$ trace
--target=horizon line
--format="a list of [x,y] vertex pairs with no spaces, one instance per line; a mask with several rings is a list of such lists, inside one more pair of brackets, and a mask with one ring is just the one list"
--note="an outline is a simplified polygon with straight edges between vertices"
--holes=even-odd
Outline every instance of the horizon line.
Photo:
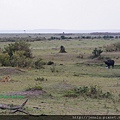
[[72,29],[74,30],[70,29],[26,29],[20,30],[22,29],[18,29],[14,30],[16,29],[13,29],[9,30],[0,30],[0,33],[87,33],[102,32],[106,32],[117,33],[115,32],[119,33],[120,31],[120,30],[116,29],[108,29],[94,30],[78,30]]

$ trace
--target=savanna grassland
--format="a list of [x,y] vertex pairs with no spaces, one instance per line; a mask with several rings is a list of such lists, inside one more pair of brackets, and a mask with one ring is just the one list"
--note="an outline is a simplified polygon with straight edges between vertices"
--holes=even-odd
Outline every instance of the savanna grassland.
[[[8,74],[11,78],[11,82],[0,82],[0,94],[5,95],[10,93],[23,91],[28,88],[38,85],[42,87],[42,91],[41,95],[33,96],[32,95],[24,98],[0,98],[0,103],[9,104],[16,104],[20,105],[28,98],[30,99],[25,106],[26,111],[36,115],[40,114],[53,115],[97,115],[95,114],[102,115],[115,115],[120,114],[120,52],[104,52],[104,46],[112,44],[120,41],[120,39],[111,40],[97,39],[82,39],[78,40],[73,39],[69,40],[52,40],[38,41],[30,42],[33,56],[36,57],[41,58],[45,61],[52,61],[56,64],[52,65],[44,65],[44,69],[22,68],[0,67],[0,79]],[[93,98],[85,95],[73,96],[65,96],[65,94],[69,94],[67,92],[75,88],[84,87],[84,86],[88,87],[95,86],[101,89],[104,94],[108,92],[114,96],[111,98],[104,97],[100,98]],[[107,69],[104,63],[104,59],[92,58],[91,59],[93,48],[99,48],[103,49],[101,56],[101,58],[105,58],[109,57],[115,60],[115,65],[114,69]],[[61,44],[63,45],[67,53],[59,53]],[[8,110],[0,110],[0,114],[10,114]],[[10,42],[1,42],[0,47],[2,48]],[[35,80],[38,78],[44,78],[41,80]],[[18,112],[14,114],[24,114]]]

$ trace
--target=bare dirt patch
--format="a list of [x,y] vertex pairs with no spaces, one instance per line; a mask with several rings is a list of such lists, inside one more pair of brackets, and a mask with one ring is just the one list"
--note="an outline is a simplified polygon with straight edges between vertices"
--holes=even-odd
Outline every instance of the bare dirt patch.
[[35,96],[42,95],[46,94],[46,92],[42,90],[27,90],[27,91],[13,92],[6,94],[9,96],[14,96],[12,95],[17,96],[21,96],[28,97]]
[[18,68],[10,67],[1,67],[0,70],[0,75],[10,75],[14,74],[15,76],[15,74],[19,75],[25,73],[25,71]]

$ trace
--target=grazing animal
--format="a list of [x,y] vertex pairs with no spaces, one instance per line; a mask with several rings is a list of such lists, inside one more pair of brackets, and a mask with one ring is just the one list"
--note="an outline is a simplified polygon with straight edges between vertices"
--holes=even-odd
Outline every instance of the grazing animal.
[[111,65],[113,69],[114,67],[115,62],[116,61],[112,60],[108,59],[110,60],[104,61],[108,68],[109,69],[110,67]]

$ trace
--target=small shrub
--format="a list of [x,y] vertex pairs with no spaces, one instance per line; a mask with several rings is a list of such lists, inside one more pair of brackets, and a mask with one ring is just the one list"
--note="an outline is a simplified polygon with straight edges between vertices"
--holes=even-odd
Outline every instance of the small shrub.
[[74,73],[73,76],[79,76],[79,74],[78,73]]
[[101,96],[104,98],[112,98],[112,94],[109,92],[105,93]]
[[105,46],[104,47],[106,51],[107,52],[120,51],[120,42],[118,42]]
[[85,86],[78,88],[74,88],[74,91],[79,94],[89,93],[87,92],[89,92],[89,88],[86,86]]
[[36,80],[34,81],[41,81],[48,80],[43,77],[38,77],[34,79]]
[[103,51],[100,49],[95,48],[92,53],[94,56],[92,57],[96,57],[100,56]]
[[43,65],[47,64],[40,58],[38,59],[34,62],[34,66],[37,70],[38,69],[44,68]]
[[88,96],[92,98],[101,98],[103,94],[101,89],[100,89],[96,86],[91,86],[90,88],[90,92]]
[[35,86],[26,88],[25,90],[27,91],[34,90],[42,90],[42,87],[38,85]]
[[88,97],[96,99],[108,98],[112,98],[114,96],[109,92],[103,93],[103,91],[99,88],[96,86],[87,87],[89,86],[84,86],[82,87],[72,89],[74,90],[68,91],[66,92],[64,96],[67,97],[75,96],[75,97],[79,96]]
[[64,95],[64,97],[78,97],[78,94],[73,91],[67,91]]

